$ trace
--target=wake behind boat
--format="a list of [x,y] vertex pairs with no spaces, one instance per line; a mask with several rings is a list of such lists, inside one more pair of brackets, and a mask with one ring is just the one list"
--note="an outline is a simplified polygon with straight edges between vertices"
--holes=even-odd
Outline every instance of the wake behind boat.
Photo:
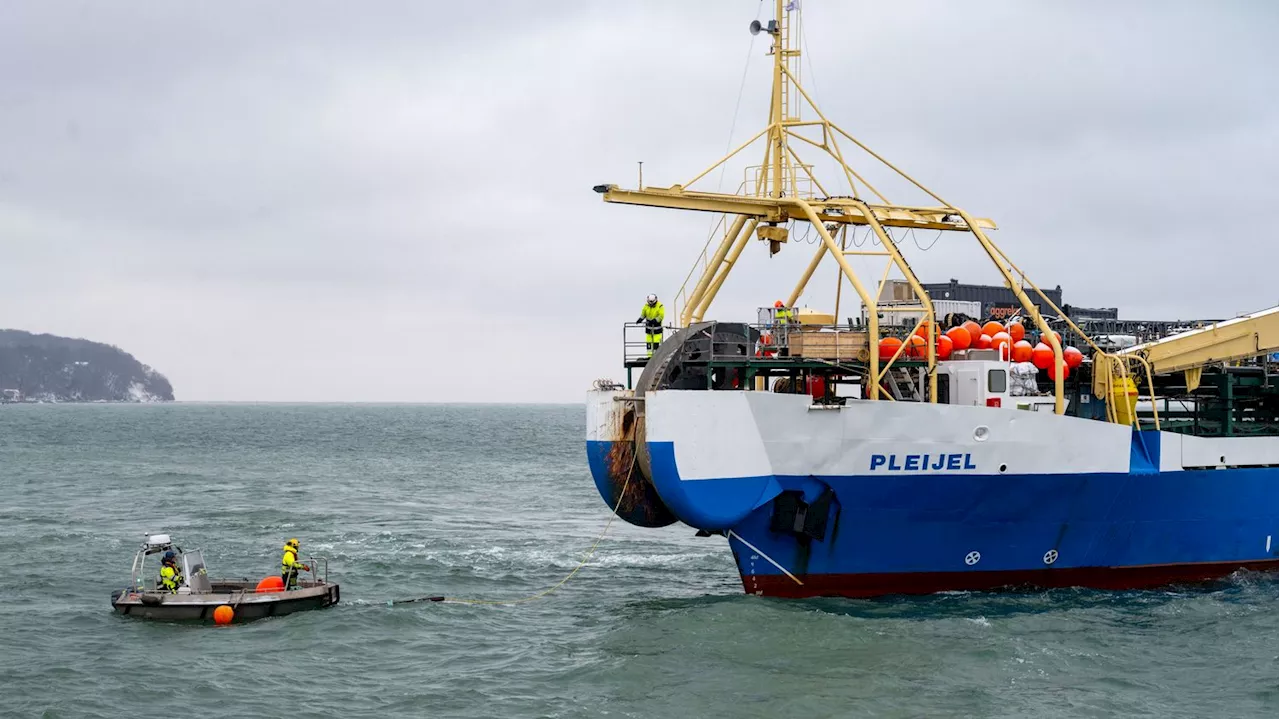
[[[662,339],[660,308],[623,330],[627,386],[600,380],[587,396],[586,449],[595,484],[606,503],[631,524],[658,528],[678,521],[728,540],[747,592],[771,596],[857,596],[996,588],[1014,585],[1130,588],[1221,577],[1242,568],[1275,571],[1280,550],[1280,445],[1277,441],[1277,375],[1272,355],[1280,346],[1276,308],[1119,349],[1087,334],[990,239],[995,223],[951,204],[829,120],[801,85],[795,34],[800,4],[775,0],[775,20],[750,26],[772,40],[773,76],[769,124],[754,137],[687,182],[661,187],[595,186],[606,202],[721,214],[719,245],[707,249],[673,302],[672,332]],[[982,326],[931,297],[902,253],[904,235],[917,229],[971,236],[1013,295],[1018,319]],[[799,233],[817,238],[817,248],[787,300],[759,309],[754,323],[709,320],[709,308],[748,244],[757,237],[772,256]],[[862,303],[861,317],[840,323],[839,291],[833,312],[798,307],[809,281],[827,256]],[[696,189],[740,154],[756,160],[736,194]],[[873,183],[875,169],[920,195],[917,202],[893,203]],[[822,179],[800,153],[816,149],[839,172]]]
[[[327,558],[307,558],[311,577],[298,579],[296,589],[286,590],[280,576],[271,576],[259,581],[247,579],[210,579],[201,550],[183,550],[174,544],[166,533],[149,536],[134,556],[129,587],[111,592],[113,610],[123,615],[158,620],[205,620],[219,623],[242,622],[332,606],[340,601],[340,585],[328,581]],[[161,586],[159,561],[152,558],[173,552],[185,582],[174,591]]]

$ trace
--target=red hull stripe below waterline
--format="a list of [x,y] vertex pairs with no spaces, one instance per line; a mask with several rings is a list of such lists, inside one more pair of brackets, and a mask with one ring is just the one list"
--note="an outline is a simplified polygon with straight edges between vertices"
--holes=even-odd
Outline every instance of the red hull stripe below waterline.
[[766,575],[742,576],[746,592],[765,596],[795,598],[823,596],[868,597],[898,594],[927,594],[948,591],[975,591],[1025,587],[1032,588],[1078,587],[1114,590],[1151,588],[1183,582],[1197,582],[1223,578],[1238,570],[1274,572],[1279,568],[1276,559],[1242,562],[1219,562],[1106,568],[1102,567],[998,571],[809,575],[800,577],[801,585],[784,575]]

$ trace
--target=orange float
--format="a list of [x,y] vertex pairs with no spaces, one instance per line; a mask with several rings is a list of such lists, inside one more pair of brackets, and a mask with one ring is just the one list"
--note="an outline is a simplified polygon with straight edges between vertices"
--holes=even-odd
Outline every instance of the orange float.
[[[1052,361],[1048,369],[1047,367],[1047,372],[1050,379],[1056,379],[1056,374]],[[1070,368],[1065,365],[1065,364],[1060,365],[1063,379],[1066,379],[1070,373]]]
[[992,344],[992,340],[990,336],[984,333],[977,335],[972,347],[976,349],[990,349]]
[[1074,347],[1067,347],[1063,349],[1063,357],[1066,364],[1069,369],[1073,369],[1079,366],[1083,361],[1084,357],[1082,352],[1078,349]]
[[907,356],[915,358],[924,357],[926,353],[926,342],[925,338],[918,335],[913,335],[908,339],[907,348],[905,352]]
[[267,593],[284,591],[284,583],[282,577],[273,575],[262,579],[258,584],[255,591],[259,593]]
[[982,333],[986,334],[989,336],[993,337],[998,333],[1003,332],[1005,328],[1001,323],[994,321],[988,321],[982,328]]
[[991,336],[991,349],[1001,350],[1001,357],[1004,357],[1007,350],[1001,349],[1013,344],[1010,336],[1007,332],[1001,331]]
[[976,342],[978,336],[982,334],[982,327],[974,321],[970,320],[963,323],[962,327],[969,332],[971,339],[971,345]]
[[1015,343],[1023,340],[1025,336],[1025,327],[1019,322],[1010,322],[1007,328],[1007,332]]
[[1039,369],[1046,369],[1053,363],[1054,355],[1052,348],[1044,343],[1040,343],[1035,346],[1032,353],[1031,362]]
[[888,361],[897,352],[898,347],[902,345],[902,341],[895,337],[884,337],[879,342],[879,358],[884,361]]
[[947,331],[945,335],[951,340],[953,348],[956,351],[968,349],[972,342],[972,336],[967,329],[962,326],[952,328]]
[[1012,345],[1011,354],[1012,361],[1017,362],[1026,362],[1032,360],[1033,349],[1032,345],[1026,340],[1018,340]]
[[938,360],[946,360],[951,356],[953,349],[953,343],[949,336],[944,334],[938,337],[936,351],[936,356]]
[[228,625],[233,621],[234,615],[234,611],[230,605],[221,605],[214,610],[213,617],[216,625]]

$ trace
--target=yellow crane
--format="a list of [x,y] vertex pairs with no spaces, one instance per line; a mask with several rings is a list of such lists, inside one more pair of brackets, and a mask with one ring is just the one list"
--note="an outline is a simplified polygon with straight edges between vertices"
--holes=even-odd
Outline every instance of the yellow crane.
[[[1040,329],[1061,366],[1063,347],[1015,275],[1025,276],[985,233],[996,225],[987,218],[978,218],[948,202],[827,118],[799,80],[800,51],[795,43],[801,4],[774,0],[775,20],[750,23],[751,34],[765,33],[773,40],[769,52],[773,59],[772,90],[768,124],[748,140],[687,181],[665,187],[644,186],[642,178],[635,189],[624,189],[612,183],[594,186],[606,202],[723,214],[726,233],[703,269],[677,320],[680,328],[701,320],[752,235],[767,242],[774,253],[788,240],[787,222],[811,225],[820,242],[785,305],[794,306],[823,258],[830,255],[867,309],[868,364],[865,382],[867,400],[888,399],[880,384],[908,344],[904,342],[885,363],[879,358],[878,299],[891,270],[896,267],[919,299],[919,306],[894,308],[918,310],[923,314],[915,329],[937,330],[932,302],[886,227],[955,231],[971,235],[1000,272],[1006,286],[1015,294],[1029,323]],[[758,142],[763,145],[760,164],[749,168],[747,178],[738,194],[694,189],[697,183]],[[925,205],[894,203],[845,159],[860,151],[870,164],[887,170],[928,197]],[[838,170],[836,179],[825,186],[799,152],[815,149],[829,156]],[[864,281],[851,265],[850,256],[883,257],[886,264],[878,286]],[[851,226],[868,226],[879,246],[851,250],[835,237]],[[934,341],[925,342],[929,401],[937,402],[936,354]],[[1057,373],[1054,383],[1055,413],[1064,414],[1063,373]],[[851,89],[873,99],[875,89],[856,78]],[[817,119],[801,117],[807,107]]]
[[1130,347],[1115,354],[1140,357],[1149,363],[1153,375],[1171,374],[1182,370],[1186,375],[1186,386],[1189,391],[1198,388],[1202,369],[1208,365],[1240,361],[1280,351],[1280,306],[1268,309]]

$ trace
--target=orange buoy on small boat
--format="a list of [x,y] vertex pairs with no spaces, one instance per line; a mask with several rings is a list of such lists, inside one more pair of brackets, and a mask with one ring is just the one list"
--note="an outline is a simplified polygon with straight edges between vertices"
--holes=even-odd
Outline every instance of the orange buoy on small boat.
[[1068,368],[1073,369],[1079,366],[1083,361],[1084,357],[1082,352],[1075,347],[1071,346],[1063,349],[1063,356]]
[[975,349],[990,349],[992,345],[992,340],[990,336],[984,333],[977,335],[972,346]]
[[214,610],[213,617],[216,625],[226,625],[231,623],[234,617],[234,610],[229,605],[221,605]]
[[1002,332],[1006,329],[1001,323],[994,321],[988,321],[982,328],[982,333],[986,334],[991,337],[993,337],[998,333]]
[[969,332],[971,339],[971,345],[976,343],[978,336],[983,333],[981,326],[974,321],[970,320],[963,323],[961,326]]
[[267,593],[284,591],[284,583],[282,577],[273,575],[262,579],[258,584],[255,591],[259,593]]
[[1019,322],[1010,322],[1007,328],[1007,331],[1014,343],[1024,340],[1025,335],[1025,327]]

